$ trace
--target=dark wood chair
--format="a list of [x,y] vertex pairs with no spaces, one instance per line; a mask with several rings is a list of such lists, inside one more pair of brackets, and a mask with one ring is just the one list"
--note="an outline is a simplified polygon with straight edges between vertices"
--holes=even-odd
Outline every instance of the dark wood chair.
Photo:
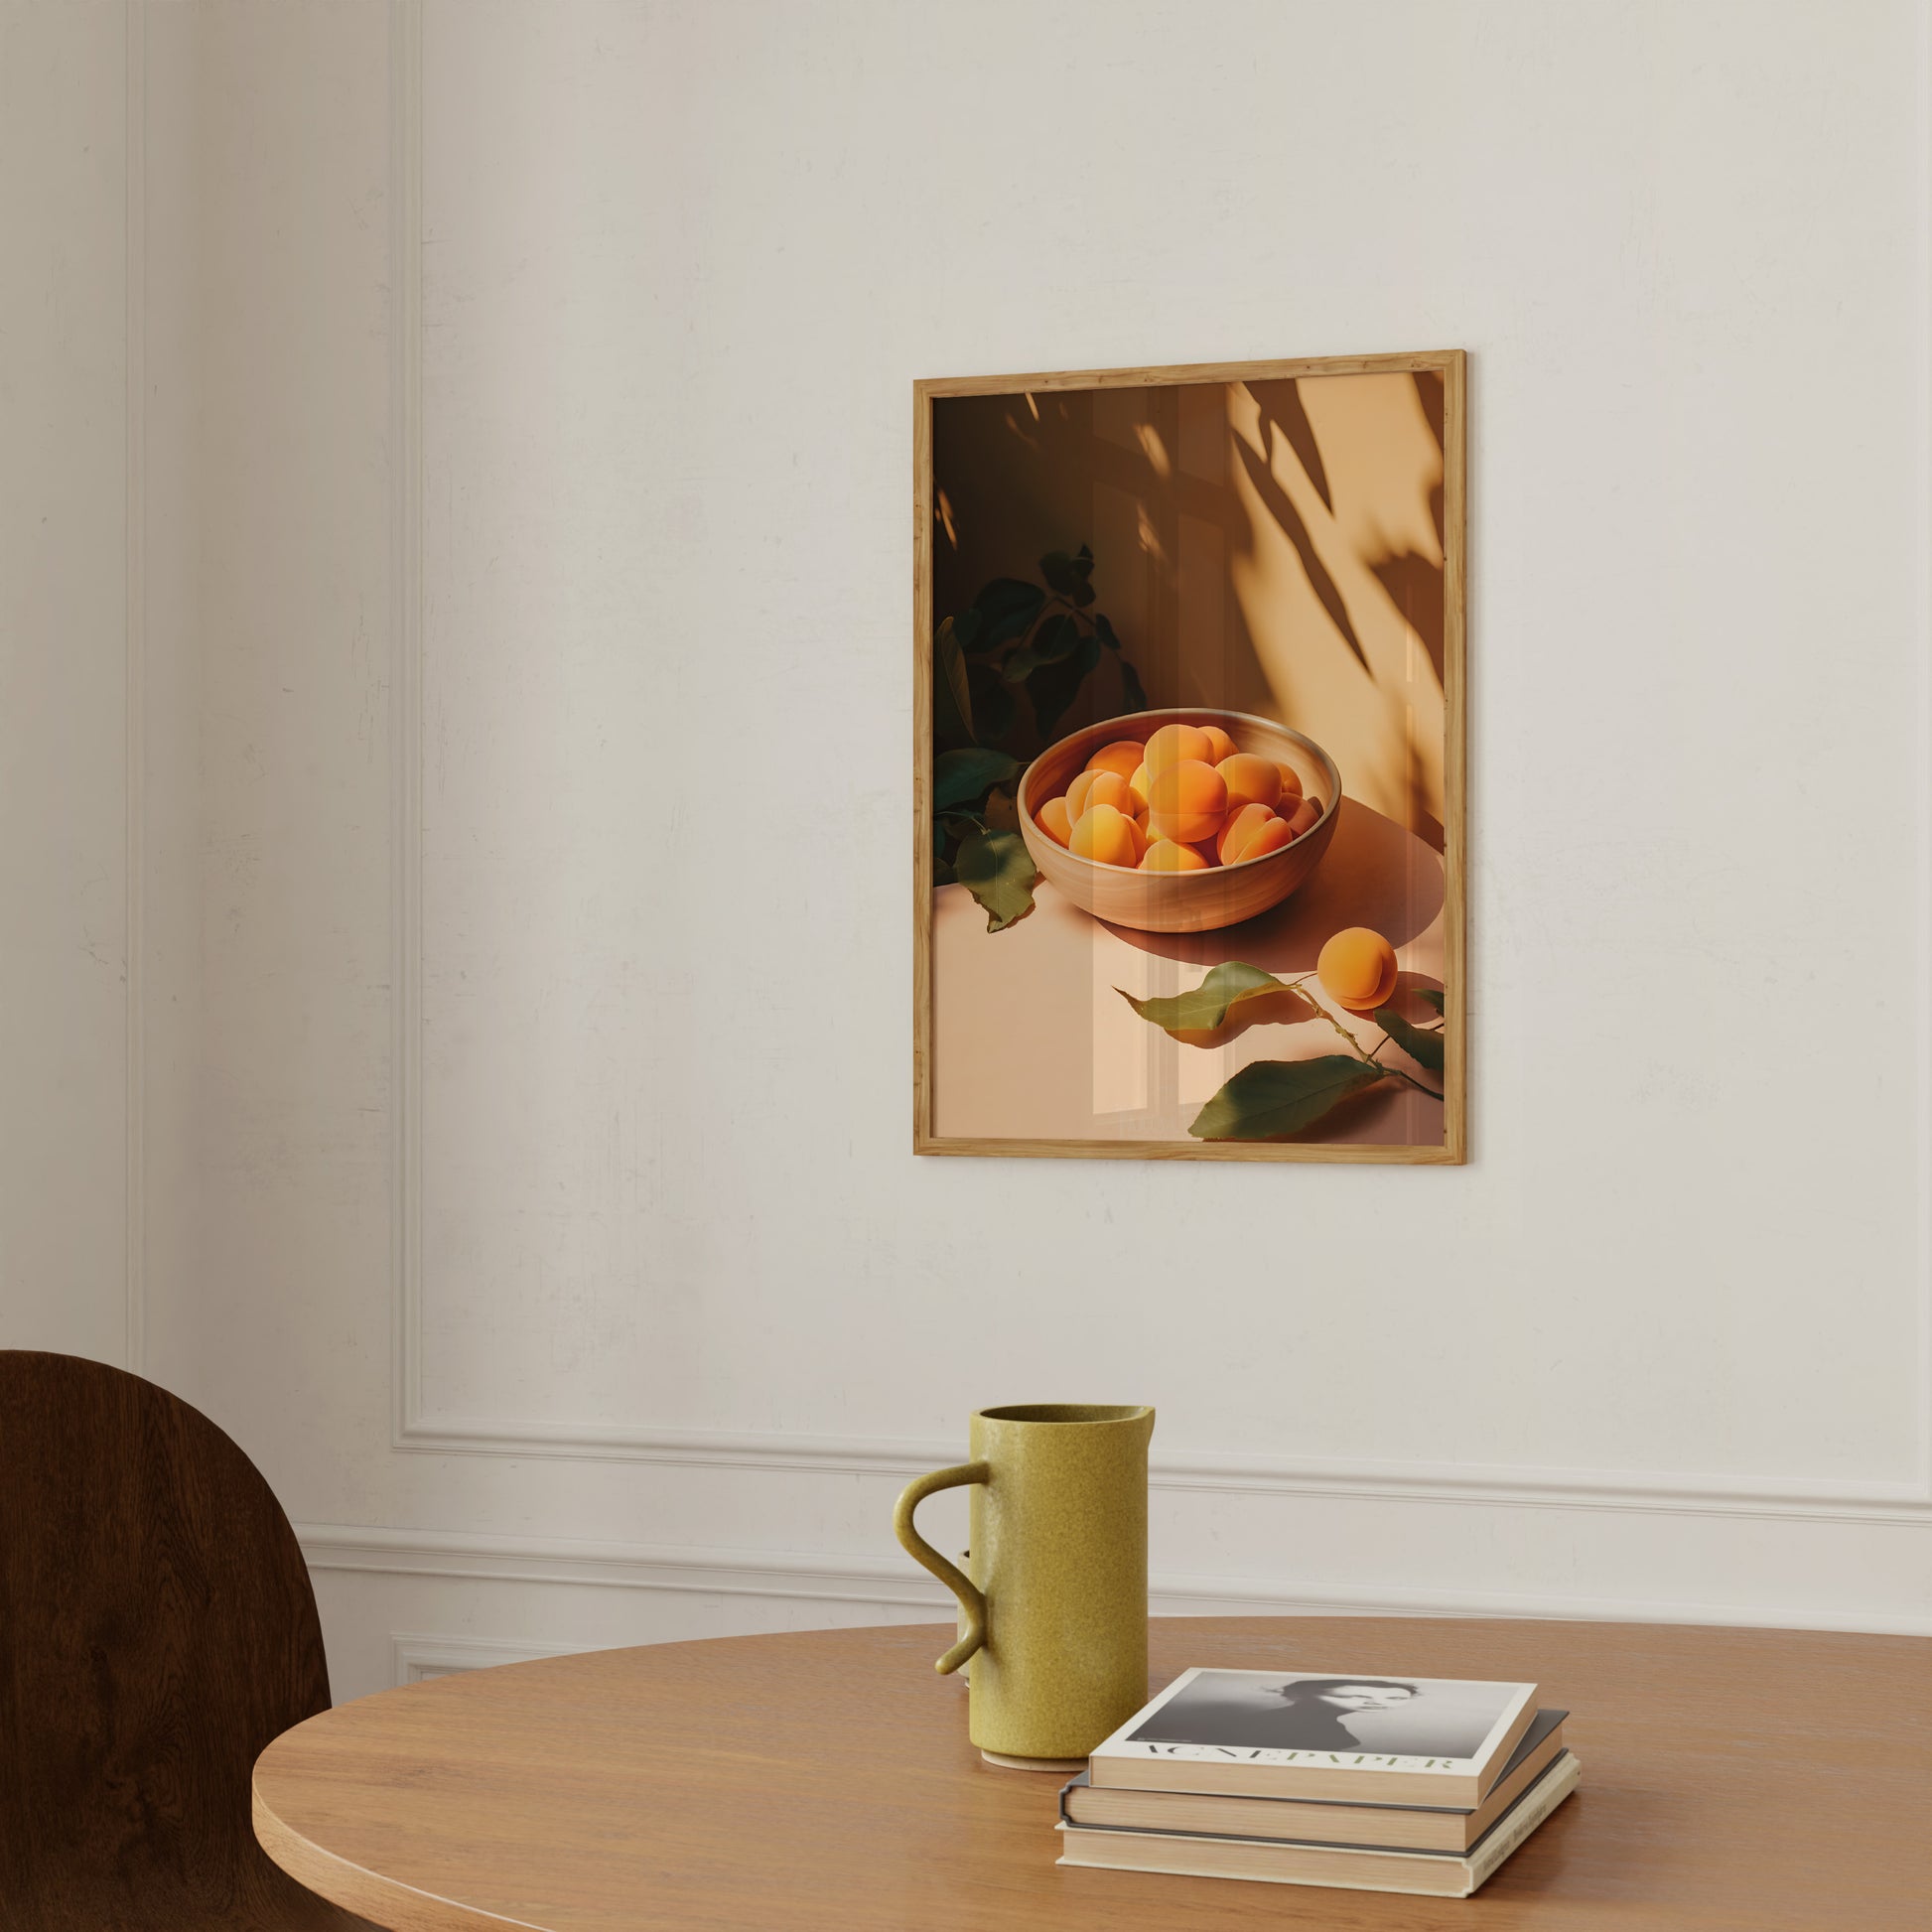
[[293,1882],[259,1851],[250,1826],[250,1774],[255,1757],[280,1732],[331,1703],[314,1592],[292,1529],[263,1478],[223,1432],[185,1403],[133,1375],[89,1361],[39,1352],[0,1351],[0,1924],[15,1932],[340,1932],[365,1925]]

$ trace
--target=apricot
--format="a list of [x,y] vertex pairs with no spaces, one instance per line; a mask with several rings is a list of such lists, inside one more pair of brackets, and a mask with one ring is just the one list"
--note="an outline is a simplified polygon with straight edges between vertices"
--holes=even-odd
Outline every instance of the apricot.
[[1112,806],[1103,803],[1091,807],[1073,823],[1068,843],[1070,851],[1077,856],[1102,864],[1131,868],[1139,865],[1142,849],[1141,837],[1133,819]]
[[1156,837],[1185,844],[1210,839],[1218,832],[1228,804],[1226,783],[1212,765],[1197,759],[1184,759],[1156,771],[1149,793],[1149,829]]
[[1216,767],[1226,785],[1230,814],[1248,804],[1257,803],[1273,810],[1282,796],[1280,768],[1270,760],[1251,754],[1235,754],[1219,761]]
[[1068,786],[1066,797],[1069,820],[1074,823],[1096,804],[1108,804],[1132,817],[1140,814],[1142,808],[1134,798],[1125,779],[1113,771],[1089,768],[1076,775]]
[[1139,815],[1145,817],[1150,780],[1144,760],[1129,777],[1129,787],[1137,799]]
[[1322,945],[1315,970],[1322,986],[1337,1003],[1353,1012],[1368,1013],[1386,1003],[1394,991],[1398,974],[1395,952],[1387,939],[1371,928],[1353,927],[1336,932]]
[[1204,731],[1182,724],[1171,724],[1156,730],[1146,743],[1144,760],[1151,780],[1176,762],[1186,760],[1211,764],[1215,761],[1210,756],[1212,745]]
[[1110,770],[1125,779],[1129,777],[1144,759],[1144,748],[1138,741],[1124,740],[1110,743],[1094,753],[1087,762],[1085,769],[1091,771]]
[[1292,812],[1288,814],[1288,822],[1295,836],[1300,837],[1313,826],[1321,816],[1321,808],[1316,801],[1303,796],[1296,804]]
[[1198,727],[1209,743],[1209,756],[1207,761],[1218,764],[1235,754],[1237,749],[1233,740],[1225,731],[1213,726]]
[[1296,836],[1289,823],[1278,816],[1272,816],[1261,825],[1241,849],[1236,863],[1243,863],[1263,857],[1290,844]]
[[1228,817],[1216,844],[1222,866],[1230,866],[1262,857],[1291,843],[1295,835],[1286,822],[1262,805],[1251,803]]
[[1069,844],[1071,824],[1067,801],[1064,797],[1056,797],[1046,801],[1035,815],[1035,823],[1049,837],[1064,847]]
[[1157,838],[1149,844],[1138,869],[1149,871],[1179,872],[1207,869],[1208,863],[1194,847]]
[[1300,775],[1292,765],[1281,761],[1276,761],[1276,767],[1282,779],[1282,798],[1303,797],[1305,788]]

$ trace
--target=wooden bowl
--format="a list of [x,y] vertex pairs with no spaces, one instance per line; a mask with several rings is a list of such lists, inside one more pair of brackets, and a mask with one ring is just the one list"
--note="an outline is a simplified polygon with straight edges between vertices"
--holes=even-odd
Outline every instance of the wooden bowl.
[[[1249,918],[1283,901],[1314,871],[1333,836],[1341,793],[1340,773],[1327,754],[1308,737],[1261,717],[1208,708],[1177,707],[1126,715],[1094,724],[1059,741],[1035,758],[1022,775],[1018,795],[1021,834],[1036,868],[1063,897],[1104,921],[1141,930],[1179,933],[1222,928]],[[1063,848],[1035,822],[1035,808],[1062,792],[1100,747],[1127,739],[1145,743],[1158,728],[1173,723],[1220,727],[1240,750],[1288,764],[1301,777],[1305,795],[1321,806],[1318,821],[1285,848],[1233,866],[1178,873],[1147,872],[1088,861]]]

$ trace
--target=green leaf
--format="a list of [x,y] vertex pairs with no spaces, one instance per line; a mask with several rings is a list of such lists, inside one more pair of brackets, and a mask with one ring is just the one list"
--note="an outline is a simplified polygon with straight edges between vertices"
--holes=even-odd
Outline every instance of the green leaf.
[[1057,723],[1071,705],[1083,681],[1100,660],[1101,647],[1096,637],[1087,635],[1073,654],[1054,662],[1041,665],[1028,680],[1028,688],[1041,738],[1050,738]]
[[1382,1069],[1356,1058],[1337,1054],[1297,1061],[1259,1061],[1242,1068],[1209,1100],[1188,1129],[1191,1136],[1208,1140],[1271,1140],[1295,1133],[1317,1121],[1339,1101],[1387,1077]]
[[974,604],[983,621],[981,630],[971,648],[982,653],[994,649],[1027,631],[1045,603],[1046,593],[1035,585],[1015,579],[995,579],[982,589]]
[[1439,989],[1418,988],[1416,994],[1440,1015],[1445,1012],[1445,993]]
[[1080,645],[1082,634],[1077,623],[1070,616],[1056,615],[1041,622],[1029,641],[1007,657],[1003,672],[1004,679],[1011,684],[1023,683],[1040,664],[1056,662],[1066,657]]
[[965,659],[957,625],[960,620],[948,619],[940,624],[934,638],[933,718],[935,731],[940,737],[974,739],[972,702]]
[[999,932],[1026,916],[1034,907],[1033,889],[1038,875],[1019,833],[1005,831],[975,834],[963,841],[955,857],[956,876],[988,913],[988,932]]
[[1013,693],[988,661],[980,660],[968,663],[968,678],[977,738],[982,744],[993,744],[1003,739],[1012,728],[1018,715],[1018,706]]
[[976,607],[970,607],[950,619],[960,649],[969,651],[976,647],[983,621],[982,616]]
[[1094,565],[1090,549],[1084,545],[1076,557],[1062,551],[1050,552],[1039,560],[1040,574],[1053,591],[1073,600],[1079,590],[1086,586]]
[[1445,1064],[1445,1044],[1441,1033],[1419,1029],[1387,1007],[1376,1009],[1373,1018],[1385,1030],[1393,1040],[1423,1066],[1436,1073],[1443,1073]]
[[1020,771],[1019,761],[1007,754],[977,746],[943,752],[935,760],[932,803],[935,813],[980,797],[991,785],[1014,777]]
[[1127,711],[1145,711],[1148,707],[1148,699],[1134,666],[1124,656],[1118,659],[1124,706]]
[[[1262,994],[1286,994],[1301,1001],[1294,988],[1258,967],[1235,961],[1212,966],[1197,988],[1173,997],[1138,1000],[1122,991],[1121,995],[1141,1018],[1173,1035],[1214,1031],[1225,1024],[1236,1004]],[[1306,1017],[1312,1017],[1317,1009],[1303,999]]]

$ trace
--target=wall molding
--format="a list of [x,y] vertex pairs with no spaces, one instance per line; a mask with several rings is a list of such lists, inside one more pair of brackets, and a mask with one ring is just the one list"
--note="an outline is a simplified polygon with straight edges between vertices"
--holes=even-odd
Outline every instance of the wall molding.
[[[460,1417],[429,1412],[423,1397],[422,1141],[423,452],[423,26],[421,0],[399,0],[392,13],[391,154],[393,530],[392,803],[392,1448],[405,1452],[634,1462],[784,1473],[840,1473],[898,1480],[957,1459],[962,1444]],[[1902,1482],[1403,1461],[1371,1462],[1197,1450],[1156,1455],[1152,1477],[1156,1489],[1464,1506],[1680,1514],[1922,1527],[1932,1521],[1932,1264],[1922,1267],[1918,1395],[1919,1474]]]
[[597,1647],[583,1644],[543,1644],[459,1636],[443,1636],[398,1632],[391,1638],[392,1683],[397,1688],[465,1671],[580,1653]]
[[[314,1572],[737,1596],[927,1611],[943,1622],[953,1600],[905,1560],[895,1557],[625,1544],[488,1534],[310,1524],[295,1526],[306,1559]],[[1477,1592],[1373,1585],[1311,1587],[1263,1579],[1158,1574],[1150,1580],[1150,1609],[1162,1615],[1255,1614],[1469,1616],[1630,1621],[1932,1635],[1932,1615],[1869,1616],[1855,1612],[1518,1592]],[[518,1655],[564,1653],[518,1645]],[[420,1638],[411,1641],[447,1645],[467,1640]]]

